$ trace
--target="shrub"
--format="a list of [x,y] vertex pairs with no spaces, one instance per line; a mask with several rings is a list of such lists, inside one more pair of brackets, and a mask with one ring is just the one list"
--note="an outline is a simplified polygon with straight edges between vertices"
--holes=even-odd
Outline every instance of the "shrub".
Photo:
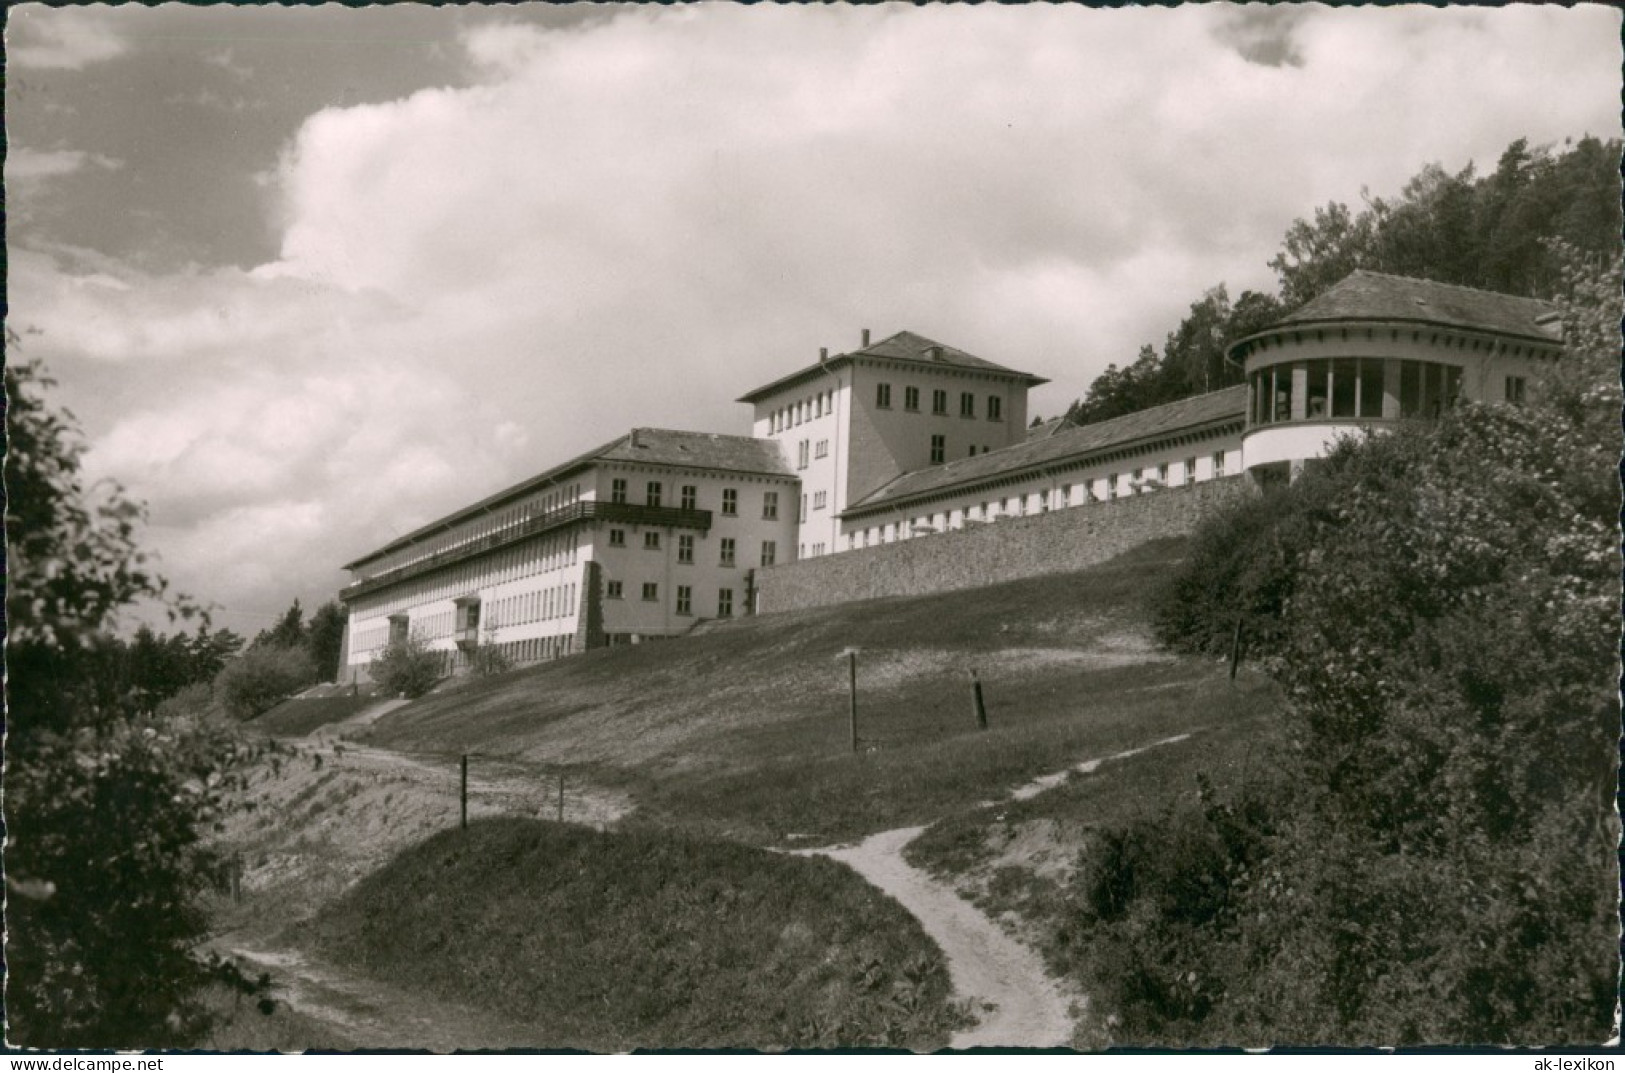
[[385,647],[372,661],[369,668],[371,676],[388,692],[415,698],[425,695],[441,677],[442,656],[437,652],[430,650],[420,637],[408,636]]
[[471,673],[477,677],[492,677],[510,672],[514,667],[513,661],[506,655],[495,641],[494,630],[487,630],[471,660]]
[[1203,530],[1190,568],[1176,580],[1157,616],[1167,638],[1210,649],[1237,605],[1267,620],[1271,672],[1286,689],[1291,747],[1278,766],[1297,791],[1253,802],[1265,819],[1242,825],[1258,836],[1229,842],[1210,833],[1214,812],[1108,833],[1075,887],[1073,954],[1127,1043],[1264,1045],[1597,1044],[1611,1033],[1618,971],[1617,838],[1619,564],[1618,273],[1599,282],[1579,271],[1567,277],[1567,353],[1526,407],[1464,403],[1430,426],[1414,425],[1334,450],[1317,473],[1276,498],[1236,510]]
[[47,406],[41,388],[51,383],[34,363],[14,362],[7,366],[6,524],[8,543],[5,817],[6,969],[6,1043],[21,1048],[103,1048],[188,1047],[202,1038],[211,1016],[198,997],[211,980],[255,991],[234,967],[201,952],[208,926],[198,899],[219,877],[218,861],[204,841],[251,751],[220,726],[174,716],[145,714],[123,689],[112,689],[96,671],[117,609],[166,597],[164,583],[145,566],[134,535],[142,510],[115,488],[99,501],[84,489],[79,472],[80,449],[70,417]]
[[252,647],[226,665],[216,679],[215,689],[228,714],[239,720],[252,719],[316,680],[316,668],[303,646],[284,646],[267,644]]

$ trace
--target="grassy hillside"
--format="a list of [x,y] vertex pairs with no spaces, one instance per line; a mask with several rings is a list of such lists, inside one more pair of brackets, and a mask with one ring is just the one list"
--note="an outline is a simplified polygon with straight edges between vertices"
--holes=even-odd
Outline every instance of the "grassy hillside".
[[941,1047],[964,1016],[948,1004],[948,975],[941,954],[908,913],[846,868],[826,859],[789,856],[732,844],[656,832],[605,833],[535,820],[504,819],[476,822],[466,831],[447,831],[408,851],[358,885],[318,917],[309,935],[325,953],[390,983],[429,990],[450,1001],[481,1005],[538,1027],[537,1045],[588,1049],[889,1046],[925,1050]]
[[[1275,700],[1269,686],[1249,680],[1232,688],[1218,663],[1163,654],[1150,642],[1142,602],[1148,581],[1178,561],[1184,542],[1171,540],[1149,545],[1088,571],[923,598],[900,598],[768,616],[704,634],[635,648],[604,650],[451,689],[386,715],[368,734],[369,741],[392,748],[503,756],[575,769],[581,776],[631,793],[641,819],[759,843],[828,841],[936,818],[993,796],[1072,761],[1109,754],[1179,733],[1228,723]],[[862,753],[852,754],[848,745],[847,667],[839,655],[848,645],[860,648],[858,680]],[[992,730],[977,731],[971,705],[970,671],[983,681]]]

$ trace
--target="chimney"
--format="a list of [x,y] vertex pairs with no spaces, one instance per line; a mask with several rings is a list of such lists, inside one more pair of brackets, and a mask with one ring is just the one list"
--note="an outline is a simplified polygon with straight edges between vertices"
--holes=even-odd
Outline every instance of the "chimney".
[[637,428],[633,428],[630,433],[629,446],[635,449],[640,447],[639,432],[641,431]]
[[819,360],[821,364],[827,362],[828,356],[828,347],[820,347],[819,352]]
[[870,329],[864,327],[861,331],[861,346],[866,349],[870,344]]

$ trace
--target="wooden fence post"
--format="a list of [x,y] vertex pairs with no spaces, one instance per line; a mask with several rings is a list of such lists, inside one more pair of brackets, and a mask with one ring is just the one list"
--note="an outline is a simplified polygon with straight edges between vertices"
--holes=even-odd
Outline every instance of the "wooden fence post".
[[849,667],[849,722],[851,751],[857,754],[859,746],[857,694],[856,685],[856,661],[857,649],[849,648],[846,653]]
[[466,830],[468,823],[468,754],[461,754],[461,779],[460,794],[461,828]]
[[1230,659],[1229,678],[1232,682],[1236,679],[1240,656],[1243,621],[1242,616],[1238,615],[1234,631]]
[[985,731],[989,726],[984,700],[982,685],[979,680],[976,672],[973,668],[971,672],[974,715],[979,729]]

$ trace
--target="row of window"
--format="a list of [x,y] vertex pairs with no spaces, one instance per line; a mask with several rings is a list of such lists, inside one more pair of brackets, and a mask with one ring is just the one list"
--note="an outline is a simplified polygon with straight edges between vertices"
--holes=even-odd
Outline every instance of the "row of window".
[[[720,513],[725,516],[738,516],[739,492],[734,488],[723,488],[721,494]],[[696,485],[682,485],[679,489],[679,508],[685,510],[698,510],[698,491]],[[663,483],[659,481],[647,481],[645,487],[644,506],[659,507],[663,504]],[[779,492],[766,490],[763,494],[762,517],[769,521],[778,518]],[[622,505],[628,504],[628,480],[614,477],[611,487],[611,504]]]
[[569,633],[555,636],[534,638],[498,643],[496,649],[514,663],[524,663],[563,657],[571,653],[574,639]]
[[[676,588],[675,613],[682,616],[693,616],[693,586],[679,584]],[[734,590],[730,588],[719,588],[717,598],[717,618],[732,617],[734,609]],[[660,602],[660,587],[658,582],[642,582],[641,587],[641,599],[646,602]],[[606,582],[606,599],[625,599],[625,586],[623,581],[614,580]]]
[[368,596],[352,610],[352,621],[393,614],[423,605],[558,569],[575,566],[579,557],[579,531],[571,530],[524,542],[472,561],[437,570],[421,578],[413,579],[390,587],[385,598],[374,604]]
[[830,389],[775,410],[771,416],[771,432],[777,433],[833,412],[834,404],[834,392]]
[[[1101,481],[1061,485],[1050,490],[1003,497],[911,519],[870,527],[852,532],[852,547],[857,548],[959,528],[962,522],[988,522],[1040,513],[1151,492],[1171,484],[1171,465],[1165,462],[1153,468],[1136,468],[1130,474],[1112,473]],[[1197,457],[1188,457],[1183,464],[1181,483],[1190,484],[1196,481]],[[1221,478],[1226,472],[1226,454],[1220,450],[1211,455],[1212,476]],[[1096,491],[1093,483],[1103,484],[1102,491]],[[1129,480],[1126,492],[1122,485],[1125,477]]]
[[1424,361],[1369,358],[1328,358],[1276,365],[1259,370],[1250,377],[1249,426],[1330,418],[1379,419],[1436,417],[1459,398],[1462,390],[1462,367]]
[[[921,390],[913,386],[905,386],[903,392],[903,409],[908,412],[920,412]],[[976,415],[976,395],[971,392],[962,392],[959,397],[959,416],[973,419]],[[948,415],[949,392],[941,389],[933,389],[931,412],[935,415]],[[990,395],[986,397],[985,413],[988,421],[1002,421],[1002,396]],[[892,405],[892,384],[879,382],[876,386],[876,408],[890,409]]]
[[[678,534],[676,561],[680,564],[693,564],[695,559],[696,538],[690,534]],[[737,543],[735,538],[722,536],[719,540],[719,565],[727,567],[735,566],[737,558]],[[643,550],[658,551],[662,549],[662,535],[660,530],[650,530],[643,533]],[[761,546],[761,566],[772,565],[776,558],[776,540],[763,540]],[[609,531],[609,546],[626,548],[626,531],[612,527]]]
[[514,527],[577,502],[581,495],[579,483],[554,489],[499,512],[481,516],[449,531],[432,536],[368,565],[366,572],[369,577],[411,564],[438,553]]

